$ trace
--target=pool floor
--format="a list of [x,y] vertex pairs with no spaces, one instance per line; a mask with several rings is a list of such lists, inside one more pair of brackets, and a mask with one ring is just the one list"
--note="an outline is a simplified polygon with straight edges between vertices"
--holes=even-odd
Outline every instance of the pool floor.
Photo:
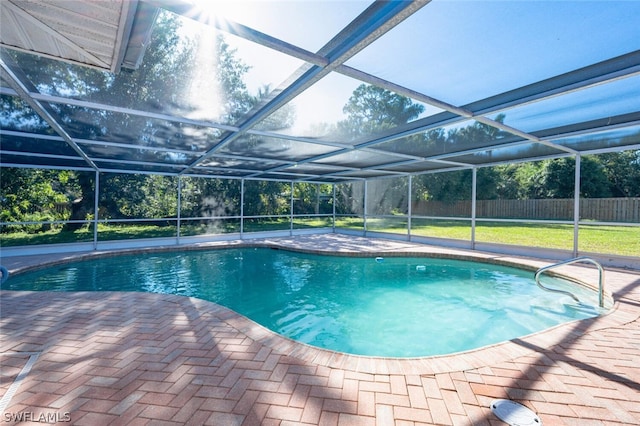
[[[457,355],[405,360],[350,356],[298,344],[270,332],[243,317],[210,302],[176,296],[141,293],[54,293],[2,291],[0,299],[0,352],[3,419],[47,418],[79,425],[121,424],[308,425],[401,425],[442,424],[463,425],[502,424],[488,408],[493,399],[511,399],[526,405],[539,415],[545,425],[564,424],[640,425],[640,300],[640,273],[607,269],[606,284],[618,304],[611,314],[568,324],[521,339]],[[414,244],[330,234],[262,240],[269,244],[337,251],[404,252],[427,251],[453,255],[464,252]],[[2,259],[9,269],[41,263],[40,257]],[[574,270],[592,280],[592,270],[575,266]],[[507,256],[473,253],[479,257],[509,260]],[[530,259],[530,265],[544,265],[550,262]],[[26,365],[31,369],[20,375]]]

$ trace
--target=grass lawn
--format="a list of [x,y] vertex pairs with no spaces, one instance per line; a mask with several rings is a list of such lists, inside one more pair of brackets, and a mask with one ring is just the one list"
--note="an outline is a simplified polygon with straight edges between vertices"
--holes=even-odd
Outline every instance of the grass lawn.
[[[476,241],[537,247],[571,250],[573,243],[573,226],[560,224],[485,222],[476,222]],[[628,256],[640,256],[640,226],[611,226],[581,225],[579,231],[579,251]],[[93,241],[93,230],[86,227],[75,231],[52,230],[34,234],[19,232],[0,234],[0,246],[4,247]],[[137,223],[139,224],[98,224],[98,239],[102,241],[176,236],[176,226],[163,226]],[[471,221],[412,219],[412,235],[467,240],[471,237]],[[245,232],[254,232],[290,229],[288,217],[245,221]],[[367,230],[402,234],[407,235],[405,220],[367,219]],[[331,221],[323,218],[294,219],[294,229],[315,228],[331,226]],[[363,229],[363,220],[359,218],[336,218],[336,228]],[[213,231],[209,228],[199,225],[182,225],[181,235],[198,235]],[[239,224],[230,222],[217,227],[213,232],[218,233],[239,232]]]
[[[537,247],[573,250],[573,225],[556,224],[481,222],[476,225],[476,242],[490,242]],[[579,251],[640,257],[640,226],[597,226],[579,225]]]
[[507,244],[558,249],[569,250],[573,249],[573,225],[512,223],[496,222],[478,222],[476,225],[476,242]]
[[[27,245],[69,243],[76,242],[89,242],[93,241],[93,227],[86,227],[73,231],[65,231],[58,229],[53,229],[48,231],[30,234],[23,232],[4,233],[0,234],[0,245],[3,247]],[[98,226],[98,239],[103,241],[129,239],[143,238],[166,237],[176,236],[176,226],[162,226],[147,224],[104,224],[100,223]]]
[[[546,248],[573,250],[573,226],[560,224],[487,222],[476,222],[476,242],[482,242],[517,245]],[[640,257],[640,226],[601,226],[581,225],[579,229],[579,251]],[[411,234],[419,236],[467,240],[471,239],[471,222],[466,220],[443,220],[413,219]],[[384,226],[385,219],[367,219],[368,229],[384,232],[406,234],[406,229],[395,225]],[[349,219],[337,221],[336,226],[354,229],[362,229],[362,219]],[[372,222],[377,224],[373,227],[369,226]]]
[[89,242],[93,241],[93,231],[84,228],[76,231],[63,231],[55,229],[47,231],[35,233],[18,232],[4,233],[0,234],[0,247],[24,246],[44,244],[53,244],[79,242]]
[[640,227],[601,226],[582,225],[579,230],[579,251],[617,254],[638,257],[640,257]]
[[471,238],[471,221],[469,220],[460,221],[452,220],[447,221],[443,220],[413,219],[412,222],[412,235],[429,237],[465,240],[469,241]]

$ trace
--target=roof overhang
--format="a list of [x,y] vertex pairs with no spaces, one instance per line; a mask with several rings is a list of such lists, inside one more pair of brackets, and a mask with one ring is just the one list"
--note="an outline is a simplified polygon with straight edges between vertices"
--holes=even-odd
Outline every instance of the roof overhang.
[[140,64],[150,37],[157,9],[150,5],[133,0],[100,1],[78,0],[63,2],[51,0],[38,1],[20,0],[2,0],[0,4],[0,14],[2,18],[0,29],[0,45],[4,47],[116,73],[123,67],[134,69]]

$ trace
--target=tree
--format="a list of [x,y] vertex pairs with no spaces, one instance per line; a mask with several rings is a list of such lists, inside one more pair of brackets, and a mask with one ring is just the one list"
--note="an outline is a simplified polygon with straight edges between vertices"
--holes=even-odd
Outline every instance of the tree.
[[289,183],[277,181],[266,181],[251,180],[245,181],[244,190],[244,214],[249,216],[254,215],[281,215],[290,213],[290,204],[291,186]]
[[134,217],[133,214],[137,206],[145,203],[146,194],[141,190],[147,177],[146,175],[138,174],[128,174],[102,173],[100,177],[99,217],[103,219],[126,219]]
[[294,214],[328,214],[332,212],[332,208],[331,201],[327,202],[327,199],[332,199],[332,186],[328,184],[319,184],[304,182],[299,182],[294,185]]
[[411,99],[372,85],[363,84],[356,88],[346,104],[343,108],[343,112],[347,115],[347,119],[338,123],[338,129],[343,137],[347,137],[351,140],[366,136],[407,123],[416,118],[424,111],[424,106],[414,103]]
[[217,39],[216,47],[218,60],[217,61],[216,78],[224,96],[223,104],[227,122],[232,123],[236,123],[256,104],[256,99],[250,95],[244,82],[244,76],[251,68],[237,58],[235,49],[232,49],[220,34]]
[[[539,194],[541,198],[574,198],[575,168],[575,161],[573,157],[566,157],[558,159],[548,160],[543,163],[540,172],[540,187],[543,190]],[[591,156],[585,156],[581,158],[581,169],[580,196],[590,198],[607,197],[611,195],[608,180],[602,166],[596,158]]]
[[[190,76],[202,62],[197,49],[199,41],[186,40],[179,35],[180,21],[170,13],[160,13],[144,60],[138,69],[114,74],[76,66],[31,55],[16,53],[30,80],[36,82],[39,91],[60,96],[71,96],[108,104],[125,104],[130,107],[153,112],[189,111],[197,107],[189,90]],[[221,132],[209,129],[185,132],[182,124],[160,121],[141,116],[59,104],[49,106],[51,114],[66,127],[72,137],[97,140],[107,140],[128,145],[132,139],[149,146],[171,147],[201,151],[210,147],[214,136],[221,137]],[[176,216],[175,207],[171,207],[171,199],[175,198],[175,185],[152,175],[124,175],[102,174],[101,179],[101,216],[115,218]],[[203,68],[211,73],[207,78],[216,81],[212,92],[204,93],[205,98],[224,93],[218,101],[222,106],[222,121],[238,119],[260,100],[247,92],[243,77],[249,68],[235,57],[235,50],[231,49],[222,37],[218,37],[214,45],[215,53],[207,56],[212,63]],[[3,95],[0,116],[3,128],[53,133],[49,126],[18,98]],[[72,203],[71,219],[84,220],[94,212],[94,173],[73,173],[71,179],[80,193],[66,203]],[[174,153],[144,149],[122,149],[122,159],[162,161]],[[90,155],[101,158],[101,147],[89,147]],[[239,190],[230,184],[234,199],[239,197]],[[28,201],[38,194],[21,193]],[[82,225],[68,224],[68,229],[72,230]],[[60,172],[51,171],[48,176],[54,176]],[[35,172],[25,168],[26,174]]]
[[352,182],[348,183],[336,184],[336,213],[342,215],[356,214],[358,215],[363,214],[364,184],[361,182]]
[[471,174],[470,170],[460,170],[448,172],[434,173],[421,175],[414,179],[414,190],[417,196],[415,201],[421,200],[428,201],[442,201],[451,203],[471,198]]
[[[458,201],[471,199],[472,187],[472,169],[458,171],[423,175],[416,179],[418,199],[427,200],[443,201],[451,203]],[[475,122],[464,127],[454,128],[447,131],[441,128],[426,132],[425,143],[438,146],[442,152],[453,152],[469,147],[483,146],[495,141],[504,136],[504,132],[496,127],[479,122]],[[498,169],[484,167],[477,170],[477,190],[476,195],[478,199],[494,199],[500,197],[500,174]],[[505,117],[502,113],[496,117],[496,121],[503,122]]]
[[[3,168],[0,183],[0,222],[56,221],[68,219],[69,212],[63,208],[68,199],[60,190],[61,186],[65,185],[69,172],[63,173],[51,170],[13,168]],[[32,224],[2,227],[4,232],[14,231],[39,232],[49,229],[50,225]]]
[[[349,140],[355,140],[373,135],[409,122],[420,116],[424,110],[424,105],[415,103],[409,98],[372,85],[362,84],[356,88],[343,108],[347,118],[336,125],[340,136]],[[406,210],[407,179],[386,179],[373,183],[370,188],[368,212],[374,214],[388,214],[395,211]],[[420,144],[423,139],[421,134],[403,141],[405,145]],[[347,199],[352,197],[345,192],[341,198]],[[352,187],[344,187],[345,190],[354,191]],[[351,210],[361,208],[355,204]],[[384,194],[395,194],[386,198]]]
[[[476,121],[472,124],[450,130],[447,135],[447,143],[452,144],[466,146],[473,146],[475,147],[487,145],[498,140],[499,139],[504,136],[504,131],[500,130],[499,128]],[[504,114],[500,114],[494,119],[498,122],[503,123],[506,116]]]
[[[9,129],[17,131],[31,132],[51,135],[55,133],[46,122],[40,117],[19,97],[0,95],[0,125],[2,129]],[[3,143],[6,143],[7,137],[3,134]]]
[[[95,193],[95,173],[77,171],[79,172],[71,172],[71,178],[78,187],[78,191],[75,197],[71,198],[69,201],[71,208],[70,220],[75,221],[80,221],[95,217],[94,207]],[[82,227],[84,223],[78,222],[74,222],[63,225],[65,230],[74,231]]]
[[240,200],[241,186],[239,180],[211,178],[183,178],[183,183],[181,209],[181,216],[185,218],[193,217],[194,218],[202,217],[240,215]]
[[575,162],[573,158],[565,157],[566,158],[556,159],[544,162],[541,170],[540,183],[542,191],[541,198],[571,198],[574,196],[575,168]]
[[610,184],[611,197],[640,197],[640,150],[629,150],[627,151],[601,154],[598,157]]

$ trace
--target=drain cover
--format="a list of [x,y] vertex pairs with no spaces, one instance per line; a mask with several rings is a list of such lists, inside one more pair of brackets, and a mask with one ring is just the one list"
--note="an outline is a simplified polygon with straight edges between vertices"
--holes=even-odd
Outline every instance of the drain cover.
[[494,400],[491,404],[491,411],[500,419],[512,426],[523,426],[534,425],[541,426],[542,422],[536,414],[528,408],[516,402],[508,400],[501,399],[499,400]]

